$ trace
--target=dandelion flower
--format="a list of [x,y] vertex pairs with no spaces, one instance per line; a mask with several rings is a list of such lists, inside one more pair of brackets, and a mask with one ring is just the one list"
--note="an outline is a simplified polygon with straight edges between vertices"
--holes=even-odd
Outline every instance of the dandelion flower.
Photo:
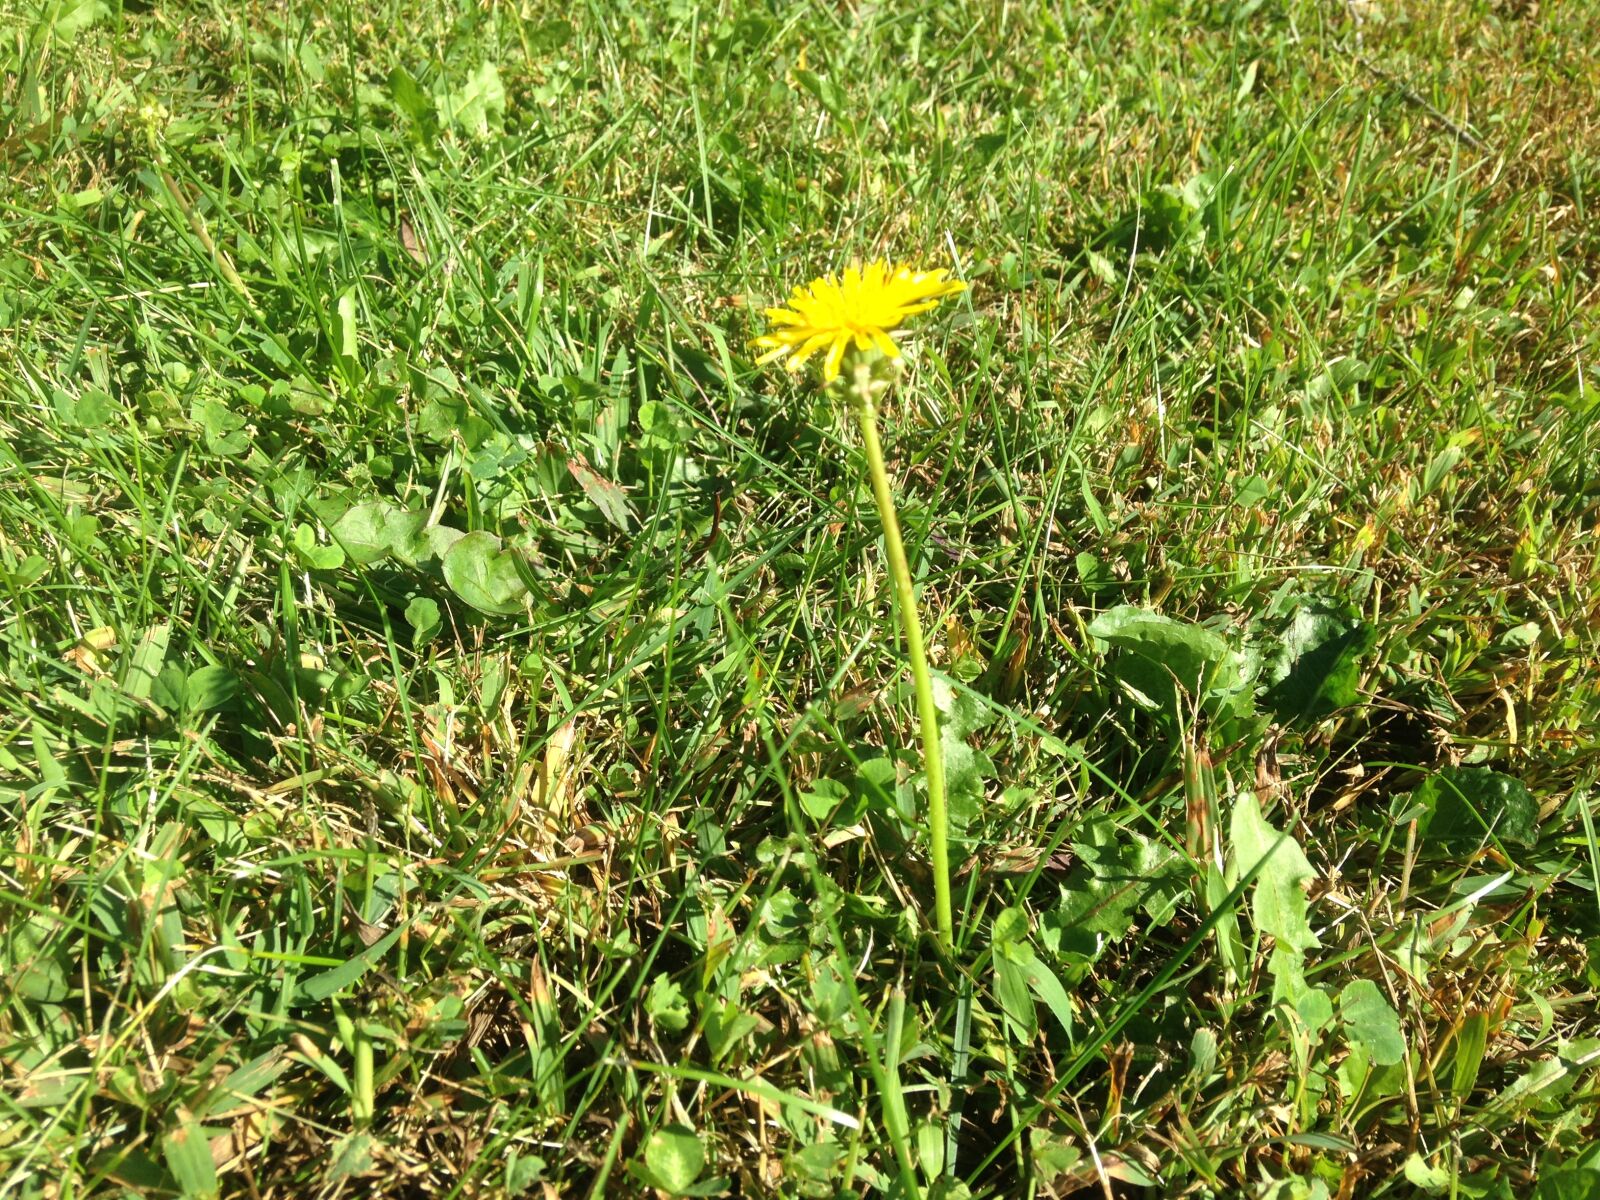
[[822,378],[826,385],[839,377],[842,360],[851,348],[863,353],[874,346],[890,359],[900,358],[900,350],[889,334],[911,316],[934,309],[941,299],[966,289],[965,282],[947,279],[948,270],[917,271],[904,264],[896,266],[879,259],[863,267],[856,261],[844,270],[842,277],[825,276],[794,290],[785,307],[764,310],[772,329],[752,343],[767,351],[758,360],[759,364],[785,358],[788,370],[797,371],[814,355],[826,349]]

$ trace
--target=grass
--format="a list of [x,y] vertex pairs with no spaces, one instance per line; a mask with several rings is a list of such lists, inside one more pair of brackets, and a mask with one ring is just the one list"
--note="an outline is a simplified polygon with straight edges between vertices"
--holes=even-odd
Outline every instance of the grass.
[[[0,780],[6,835],[0,879],[0,1196],[105,1196],[1565,1196],[1594,1194],[1600,932],[1597,312],[1600,16],[1585,3],[999,5],[330,3],[290,6],[9,0],[0,99]],[[972,289],[918,328],[911,372],[882,415],[886,453],[938,677],[955,872],[953,952],[937,951],[914,710],[859,436],[841,407],[751,358],[760,307],[851,254],[953,265]]]

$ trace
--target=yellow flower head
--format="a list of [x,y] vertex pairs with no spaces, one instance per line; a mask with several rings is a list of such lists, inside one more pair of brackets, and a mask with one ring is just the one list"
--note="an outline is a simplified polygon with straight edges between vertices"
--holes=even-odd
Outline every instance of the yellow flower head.
[[764,310],[773,329],[752,343],[767,350],[758,360],[759,364],[785,358],[788,370],[798,370],[816,353],[826,348],[822,379],[826,385],[839,377],[842,359],[852,345],[860,352],[874,346],[889,358],[900,358],[899,348],[888,334],[912,315],[935,309],[940,299],[966,289],[966,283],[947,279],[947,270],[917,271],[905,264],[894,266],[880,259],[863,266],[854,261],[839,278],[827,275],[793,291],[785,307]]

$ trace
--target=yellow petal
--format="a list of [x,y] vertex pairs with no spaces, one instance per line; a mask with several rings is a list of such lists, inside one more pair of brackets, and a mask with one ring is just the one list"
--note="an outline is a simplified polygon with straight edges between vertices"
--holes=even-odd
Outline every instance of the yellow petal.
[[823,375],[824,383],[831,383],[839,377],[842,359],[848,344],[848,337],[842,335],[834,342],[825,361]]
[[814,353],[820,349],[837,335],[832,330],[819,332],[810,337],[795,350],[789,364],[790,369],[797,369],[805,363]]

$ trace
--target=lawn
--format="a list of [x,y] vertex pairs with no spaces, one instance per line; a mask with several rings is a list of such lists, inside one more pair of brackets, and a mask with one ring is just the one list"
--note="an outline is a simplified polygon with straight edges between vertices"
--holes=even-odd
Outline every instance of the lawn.
[[[1262,1197],[1600,1197],[1600,389],[1600,6],[1581,0],[1131,0],[1127,3],[335,0],[0,0],[0,1197]],[[752,347],[795,286],[880,257],[969,285],[911,320],[877,426],[928,646],[948,811],[952,937],[941,937],[925,762],[904,623],[853,400]]]

